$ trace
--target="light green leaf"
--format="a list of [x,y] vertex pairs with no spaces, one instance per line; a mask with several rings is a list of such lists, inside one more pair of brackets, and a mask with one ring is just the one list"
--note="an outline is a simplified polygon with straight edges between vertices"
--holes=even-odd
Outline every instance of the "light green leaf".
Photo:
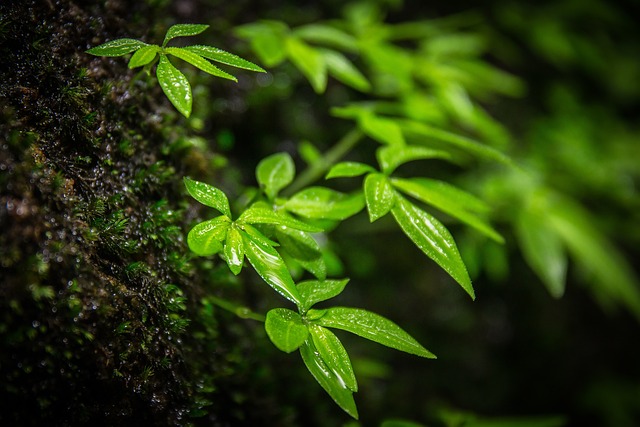
[[318,325],[310,324],[308,328],[315,347],[328,368],[330,369],[337,378],[345,387],[353,392],[358,392],[358,387],[357,382],[348,353],[336,335],[329,330]]
[[451,159],[450,153],[442,150],[437,150],[419,146],[395,144],[381,147],[376,152],[377,158],[383,173],[389,174],[393,173],[397,167],[411,161],[437,158],[444,159]]
[[305,281],[298,283],[297,287],[301,297],[302,303],[302,309],[306,311],[312,307],[316,303],[327,300],[336,296],[342,292],[349,281],[349,279],[345,279],[341,280],[319,280]]
[[321,386],[341,408],[353,418],[358,419],[357,407],[353,398],[353,392],[346,387],[326,364],[319,354],[312,341],[308,339],[300,348],[301,356],[307,368],[312,375]]
[[175,47],[169,47],[164,49],[165,54],[170,54],[187,62],[203,71],[215,76],[228,79],[237,82],[237,78],[221,70],[202,57],[186,49]]
[[313,145],[310,141],[302,140],[298,146],[298,151],[300,156],[306,164],[311,165],[317,162],[322,158],[322,154],[317,147]]
[[269,311],[266,316],[265,325],[265,329],[270,339],[277,348],[283,352],[290,353],[300,347],[307,339],[309,335],[309,331],[307,327],[303,322],[301,316],[297,313],[291,310],[283,308],[277,308]]
[[291,157],[288,153],[276,153],[261,160],[256,167],[256,177],[259,184],[269,199],[272,200],[276,197],[279,191],[288,185],[293,181],[295,174],[295,168],[294,163]]
[[295,37],[290,37],[286,39],[286,47],[289,58],[294,64],[310,82],[315,92],[319,94],[325,91],[327,80],[327,67],[322,54],[317,50],[308,45],[301,40]]
[[257,72],[266,72],[265,70],[257,65],[238,56],[212,46],[200,45],[185,46],[183,49],[191,52],[205,58],[234,67]]
[[91,48],[85,52],[97,56],[104,56],[113,57],[122,56],[149,45],[141,41],[129,38],[122,38],[107,42],[98,46]]
[[186,76],[171,64],[166,55],[160,53],[160,59],[156,71],[157,78],[164,93],[177,110],[187,118],[190,116],[192,107],[192,95],[191,88]]
[[224,254],[229,268],[234,275],[238,275],[242,270],[245,253],[244,246],[244,242],[240,231],[234,226],[232,226],[227,233],[224,249]]
[[504,240],[500,234],[488,224],[488,222],[473,212],[485,213],[489,211],[489,206],[482,201],[471,194],[457,188],[445,182],[423,178],[404,179],[392,178],[392,185],[399,190],[423,202],[431,205],[474,228],[499,243],[504,243]]
[[168,42],[172,39],[177,37],[188,36],[193,36],[201,33],[207,29],[210,25],[202,24],[177,24],[170,27],[167,31],[162,46],[165,47]]
[[360,192],[350,194],[346,194],[322,187],[309,187],[297,193],[285,202],[284,206],[288,211],[306,218],[320,219],[343,220],[354,215],[363,209],[365,204],[364,197]]
[[275,231],[276,237],[281,245],[281,248],[285,249],[290,256],[299,261],[310,261],[318,259],[322,256],[319,245],[312,236],[305,232],[287,227],[278,227]]
[[222,191],[214,186],[185,177],[183,180],[190,195],[199,202],[205,205],[216,209],[228,217],[231,218],[230,208],[228,199]]
[[130,69],[146,65],[153,61],[158,53],[160,49],[158,46],[152,45],[147,45],[149,46],[144,46],[134,52],[129,61],[128,66]]
[[341,162],[334,165],[325,176],[325,179],[344,177],[354,177],[362,175],[371,172],[375,172],[374,168],[366,164],[358,162]]
[[381,143],[393,145],[396,144],[404,145],[405,141],[400,127],[396,121],[371,114],[362,114],[358,122],[361,129],[365,134]]
[[277,212],[269,208],[265,208],[260,204],[254,204],[243,212],[237,220],[239,223],[254,224],[270,224],[287,227],[308,232],[320,232],[323,230],[319,228],[296,219],[286,214]]
[[356,52],[358,49],[358,42],[356,38],[345,32],[336,28],[321,24],[309,24],[296,28],[293,32],[294,35],[308,42],[315,43],[327,46],[331,46],[347,52]]
[[457,281],[470,296],[475,299],[474,291],[464,263],[461,258],[454,240],[447,228],[436,219],[427,213],[416,207],[397,194],[395,205],[391,210],[394,217],[404,232],[427,256],[433,260]]
[[191,229],[187,237],[187,242],[190,249],[198,255],[203,256],[213,255],[223,249],[222,243],[226,238],[231,222],[227,216],[220,216],[215,218],[198,224]]
[[386,346],[405,352],[423,357],[432,358],[436,357],[396,324],[382,316],[362,309],[343,307],[333,307],[319,312],[324,314],[311,322],[322,326],[344,330]]
[[388,177],[379,173],[371,173],[364,179],[364,191],[365,199],[371,223],[387,214],[391,209],[395,200],[395,191],[390,184]]
[[343,83],[353,88],[362,92],[367,92],[372,88],[369,82],[366,78],[345,56],[338,52],[326,49],[320,50],[329,73],[331,75]]
[[287,51],[286,53],[285,42],[289,29],[285,24],[275,21],[262,21],[260,22],[243,25],[235,28],[234,31],[237,36],[243,38],[250,40],[251,46],[253,50],[267,67],[273,67],[279,64],[286,59]]
[[284,297],[297,305],[300,305],[300,296],[286,265],[276,250],[268,244],[269,240],[265,237],[260,238],[261,233],[254,229],[251,234],[244,232],[243,235],[245,254],[250,263],[263,280]]

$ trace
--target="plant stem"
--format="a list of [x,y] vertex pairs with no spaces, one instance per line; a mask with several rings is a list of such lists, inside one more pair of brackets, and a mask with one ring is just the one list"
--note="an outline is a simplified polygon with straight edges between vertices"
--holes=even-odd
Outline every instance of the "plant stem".
[[240,306],[232,302],[211,295],[206,298],[210,301],[221,308],[230,312],[241,318],[246,319],[251,319],[265,323],[265,316],[258,313],[253,312],[248,307]]
[[332,166],[336,163],[350,151],[351,151],[364,135],[359,129],[354,128],[345,135],[317,161],[312,164],[299,175],[281,194],[285,196],[290,196],[296,192],[317,180]]

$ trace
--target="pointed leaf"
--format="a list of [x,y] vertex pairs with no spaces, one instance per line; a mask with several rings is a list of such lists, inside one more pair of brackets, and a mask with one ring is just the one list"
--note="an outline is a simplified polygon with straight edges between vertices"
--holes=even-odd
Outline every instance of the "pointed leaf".
[[301,356],[307,368],[312,375],[321,386],[344,411],[354,418],[358,419],[357,407],[353,398],[353,392],[346,387],[336,376],[323,360],[319,354],[312,341],[308,339],[300,348]]
[[334,165],[325,176],[325,179],[344,177],[354,177],[362,175],[371,172],[375,172],[375,169],[368,165],[363,163],[355,162],[341,162]]
[[311,324],[309,330],[314,345],[326,365],[346,388],[354,392],[358,392],[358,387],[357,382],[348,353],[336,335],[327,329],[317,325]]
[[433,354],[427,350],[406,332],[393,322],[380,315],[361,309],[345,307],[333,307],[319,312],[325,312],[320,318],[311,321],[314,323],[322,326],[344,330],[386,346],[405,352],[423,357],[432,358],[436,358]]
[[261,160],[256,167],[256,177],[260,186],[270,200],[274,199],[277,195],[279,191],[288,185],[293,181],[295,174],[295,168],[293,160],[288,153],[276,153]]
[[238,56],[212,46],[200,45],[185,46],[183,49],[191,52],[207,59],[211,60],[238,68],[245,69],[257,72],[266,72],[265,70],[257,65]]
[[307,327],[303,322],[301,316],[297,313],[291,310],[283,308],[277,308],[269,311],[266,316],[265,325],[265,329],[270,339],[277,348],[283,352],[290,353],[300,347],[307,339],[309,335],[309,331]]
[[231,226],[227,233],[224,249],[224,254],[229,268],[234,275],[238,275],[242,269],[245,254],[244,243],[242,236],[238,229],[234,226]]
[[344,289],[349,280],[350,279],[344,279],[342,280],[316,280],[300,282],[297,287],[301,297],[303,310],[308,310],[316,303],[330,299],[340,294]]
[[205,256],[212,255],[220,251],[223,247],[222,242],[226,240],[227,232],[231,224],[228,217],[224,216],[220,216],[215,218],[198,224],[191,229],[187,237],[187,242],[190,249],[198,255]]
[[474,291],[464,263],[461,258],[454,240],[447,228],[432,216],[411,204],[400,196],[396,196],[396,203],[391,210],[394,217],[404,232],[427,256],[433,260],[456,280],[471,297],[475,298]]
[[286,48],[290,59],[293,63],[309,81],[316,93],[323,93],[326,87],[327,79],[327,66],[321,53],[296,37],[289,37],[286,41]]
[[342,54],[332,50],[324,49],[320,51],[324,58],[329,74],[331,75],[343,83],[353,88],[362,92],[367,92],[371,89],[371,85],[364,75]]
[[281,22],[275,21],[263,21],[235,27],[234,31],[237,36],[250,40],[251,46],[253,50],[263,63],[268,67],[273,67],[285,60],[286,56],[285,41],[289,30],[287,26]]
[[322,257],[319,245],[307,232],[297,230],[287,227],[277,227],[275,233],[276,233],[276,237],[282,248],[286,250],[290,256],[299,261],[310,261],[318,259]]
[[331,46],[343,51],[354,52],[358,51],[358,42],[356,38],[349,34],[339,29],[322,24],[309,24],[295,28],[293,33],[297,36],[306,41],[327,46]]
[[231,214],[228,200],[224,192],[213,186],[203,182],[201,182],[185,177],[183,180],[190,195],[199,202],[205,205],[216,209],[231,219]]
[[393,173],[395,169],[405,163],[416,160],[431,159],[435,158],[446,159],[451,159],[450,153],[442,150],[437,150],[424,147],[409,145],[403,145],[397,144],[381,147],[376,152],[378,161],[383,172],[387,174]]
[[309,272],[319,280],[323,280],[326,279],[327,271],[327,265],[324,257],[320,257],[315,259],[309,260],[305,260],[295,259],[295,263],[296,261],[305,270]]
[[371,173],[364,179],[364,193],[370,220],[371,223],[387,214],[391,209],[394,203],[395,197],[395,191],[391,186],[388,179],[385,175],[378,173]]
[[97,56],[104,56],[113,57],[122,56],[149,45],[141,41],[129,38],[122,38],[107,42],[98,46],[91,48],[85,52]]
[[175,47],[169,47],[164,49],[164,53],[170,54],[187,62],[203,71],[215,76],[228,79],[237,82],[237,78],[221,70],[202,57],[186,49]]
[[146,65],[154,60],[159,51],[159,47],[154,45],[150,45],[148,46],[144,46],[134,52],[129,61],[128,66],[130,69]]
[[254,229],[251,235],[246,232],[243,233],[245,255],[253,267],[263,280],[284,297],[297,305],[300,305],[300,296],[286,265],[276,250],[267,243],[269,239],[257,237],[261,234]]
[[202,24],[177,24],[170,27],[167,31],[162,45],[163,47],[172,39],[177,37],[186,36],[193,36],[201,33],[207,29],[210,25]]
[[297,193],[288,200],[284,205],[285,209],[291,212],[306,218],[322,219],[343,220],[354,215],[363,209],[365,202],[362,193],[345,194],[323,187],[309,187]]
[[251,224],[272,224],[309,232],[321,232],[322,229],[293,218],[291,216],[274,211],[270,208],[266,208],[260,205],[252,205],[241,214],[237,221],[242,223]]
[[376,116],[372,114],[362,114],[358,122],[360,127],[365,134],[381,143],[390,145],[399,144],[404,145],[405,141],[400,126],[393,120]]
[[164,93],[177,110],[187,118],[190,116],[192,107],[192,95],[191,88],[186,76],[171,64],[166,55],[160,53],[160,59],[156,71],[157,78]]

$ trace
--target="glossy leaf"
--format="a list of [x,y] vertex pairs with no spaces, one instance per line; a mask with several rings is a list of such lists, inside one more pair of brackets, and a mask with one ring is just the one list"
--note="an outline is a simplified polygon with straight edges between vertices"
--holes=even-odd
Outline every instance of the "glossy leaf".
[[344,330],[386,346],[405,352],[423,357],[432,358],[436,358],[433,354],[427,350],[406,332],[393,322],[380,315],[361,309],[345,307],[334,307],[324,310],[319,310],[321,316],[312,322],[322,326]]
[[215,218],[198,224],[191,229],[187,237],[187,242],[190,249],[198,255],[203,256],[213,255],[223,249],[223,241],[225,241],[231,222],[227,216],[220,216]]
[[286,41],[286,48],[290,59],[293,63],[302,73],[308,80],[316,93],[323,93],[326,87],[327,81],[327,67],[324,58],[321,53],[296,37],[289,37]]
[[284,206],[288,211],[307,218],[320,219],[343,220],[354,215],[363,209],[365,202],[362,193],[345,194],[323,187],[309,187],[297,193],[285,202]]
[[311,324],[308,329],[315,347],[328,368],[330,369],[337,378],[345,387],[353,392],[358,392],[358,387],[357,382],[348,353],[336,335],[329,330],[321,326]]
[[442,150],[437,150],[419,146],[395,144],[379,148],[376,153],[378,161],[383,172],[390,175],[398,167],[406,163],[411,161],[437,158],[442,159],[451,159],[450,153]]
[[237,82],[237,78],[221,70],[202,57],[186,49],[175,47],[169,47],[164,49],[165,52],[183,60],[191,64],[201,70],[215,76],[232,80]]
[[277,348],[283,352],[290,353],[300,347],[307,339],[309,335],[309,331],[307,327],[303,322],[301,316],[297,313],[291,310],[283,308],[277,308],[269,311],[266,316],[265,325],[265,329],[270,339]]
[[372,88],[369,82],[366,78],[345,56],[338,52],[326,49],[320,51],[324,59],[329,74],[343,83],[353,88],[362,92],[367,92]]
[[284,297],[297,305],[300,305],[300,296],[286,265],[276,250],[268,244],[268,239],[259,237],[260,233],[255,230],[251,235],[245,231],[243,235],[245,254],[250,263],[263,280]]
[[354,418],[358,419],[357,407],[353,398],[353,392],[346,387],[326,364],[318,352],[311,340],[308,339],[300,348],[301,356],[307,368],[312,375],[321,386],[344,411]]
[[190,116],[192,107],[192,95],[191,88],[186,76],[171,64],[166,55],[160,53],[160,59],[156,71],[157,78],[164,93],[177,110],[187,118]]
[[457,188],[445,182],[423,178],[402,179],[394,178],[392,181],[392,185],[399,190],[423,202],[431,205],[474,228],[499,243],[504,243],[502,236],[481,217],[474,212],[482,213],[489,211],[489,207],[481,200],[471,194]]
[[371,223],[387,214],[391,209],[394,203],[395,197],[395,191],[390,184],[388,177],[379,173],[371,173],[364,179],[364,191],[365,199]]
[[372,114],[363,114],[358,122],[360,127],[365,134],[381,143],[393,145],[396,144],[404,145],[405,141],[400,126],[393,120],[376,116]]
[[98,46],[92,48],[86,51],[88,53],[97,56],[102,56],[115,57],[124,55],[130,53],[148,45],[141,41],[129,38],[122,38],[107,42]]
[[162,45],[163,47],[172,39],[177,37],[188,36],[193,36],[201,33],[207,29],[210,25],[202,24],[177,24],[170,27],[167,31]]
[[152,62],[155,58],[159,51],[159,47],[154,45],[148,45],[140,48],[134,52],[129,61],[128,66],[130,69],[146,65]]
[[363,163],[355,162],[341,162],[334,165],[325,176],[325,179],[345,177],[354,177],[362,175],[371,172],[375,172],[375,169],[368,165]]
[[473,299],[475,296],[471,281],[453,238],[445,226],[436,219],[401,197],[397,195],[395,204],[391,211],[398,224],[404,232],[416,245],[422,251],[455,279]]
[[228,199],[222,191],[212,185],[185,177],[184,180],[185,185],[190,195],[199,202],[205,205],[216,209],[228,217],[231,218],[230,208]]
[[181,48],[187,50],[204,58],[238,68],[245,69],[257,72],[266,72],[265,70],[257,65],[238,56],[217,48],[211,46],[201,45],[193,45]]
[[233,274],[237,275],[241,272],[243,265],[245,253],[244,246],[244,242],[241,234],[235,226],[231,226],[227,233],[224,249],[224,254],[228,265]]
[[288,153],[276,153],[261,160],[256,167],[256,177],[259,184],[269,199],[272,200],[277,196],[278,192],[288,185],[293,181],[295,174],[295,168],[294,163],[291,157]]
[[318,244],[315,239],[306,232],[286,227],[278,227],[275,231],[277,239],[281,245],[294,259],[304,261],[311,261],[322,257],[322,255]]
[[263,207],[259,205],[253,205],[245,210],[238,219],[238,222],[250,224],[270,224],[287,227],[308,232],[320,232],[322,229],[293,218],[288,215],[274,211],[272,209]]
[[349,279],[337,280],[319,280],[305,281],[298,283],[297,287],[301,298],[302,304],[301,306],[303,310],[308,310],[316,303],[327,300],[336,296],[342,292],[349,281]]

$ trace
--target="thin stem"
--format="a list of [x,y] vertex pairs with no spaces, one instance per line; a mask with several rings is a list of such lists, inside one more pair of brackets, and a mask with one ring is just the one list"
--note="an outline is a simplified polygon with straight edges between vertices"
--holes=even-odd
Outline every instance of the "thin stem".
[[285,196],[289,196],[312,183],[322,177],[327,170],[342,158],[357,145],[364,135],[360,130],[354,128],[340,139],[335,145],[324,154],[322,158],[316,161],[300,174],[282,193]]
[[242,306],[236,304],[226,300],[211,295],[206,298],[214,304],[225,310],[230,312],[241,318],[246,319],[251,319],[265,323],[265,316],[258,313],[252,312],[249,308]]

